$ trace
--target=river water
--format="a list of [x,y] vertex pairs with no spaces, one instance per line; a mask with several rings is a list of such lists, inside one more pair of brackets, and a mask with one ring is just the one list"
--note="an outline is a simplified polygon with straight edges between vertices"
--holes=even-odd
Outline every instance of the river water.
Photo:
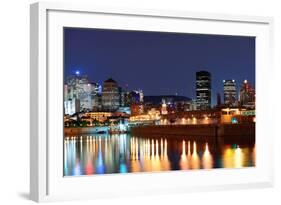
[[141,136],[132,136],[129,134],[120,134],[116,135],[90,135],[66,136],[64,140],[64,176],[75,176],[101,174],[120,173],[145,172],[151,172],[177,170],[212,169],[213,168],[238,168],[255,166],[255,145],[254,140],[248,140],[247,137],[223,138],[217,139],[217,138],[166,136],[155,136],[151,137]]

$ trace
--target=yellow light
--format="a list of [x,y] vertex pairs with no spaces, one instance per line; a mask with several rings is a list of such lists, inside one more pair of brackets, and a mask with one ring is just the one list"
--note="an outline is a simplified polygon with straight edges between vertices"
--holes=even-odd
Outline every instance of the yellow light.
[[153,159],[154,157],[154,140],[152,138],[151,149],[151,155]]
[[200,161],[199,156],[197,152],[197,148],[196,143],[194,140],[193,147],[193,152],[191,158],[191,167],[194,169],[199,169],[200,167]]
[[193,154],[197,154],[197,146],[195,140],[193,143]]
[[211,154],[209,150],[208,143],[206,143],[205,148],[205,150],[203,154],[202,162],[203,168],[208,169],[212,168],[213,166],[213,159]]
[[241,149],[241,147],[240,149],[238,145],[236,149],[235,148],[234,157],[234,164],[235,168],[238,168],[243,167],[244,155]]
[[186,146],[185,140],[183,140],[182,145],[182,155],[180,156],[185,157],[186,155],[186,151],[185,144]]
[[234,150],[229,147],[224,151],[223,158],[223,166],[226,168],[233,168],[234,166],[233,160],[234,156]]
[[185,141],[183,139],[182,146],[182,152],[180,162],[180,166],[182,170],[187,170],[189,167],[189,163],[188,159],[186,155],[186,149],[185,145],[186,145]]
[[161,157],[163,157],[163,150],[164,152],[163,147],[163,139],[161,137],[160,146]]
[[164,156],[167,157],[167,140],[165,138],[164,145]]
[[197,118],[195,117],[193,117],[192,122],[194,124],[198,123],[197,122]]
[[135,152],[135,159],[138,159],[138,141],[136,139]]
[[158,144],[158,140],[156,140],[156,158],[159,158],[159,152],[158,149],[159,151]]
[[186,122],[185,118],[182,118],[182,124],[185,124],[185,120]]

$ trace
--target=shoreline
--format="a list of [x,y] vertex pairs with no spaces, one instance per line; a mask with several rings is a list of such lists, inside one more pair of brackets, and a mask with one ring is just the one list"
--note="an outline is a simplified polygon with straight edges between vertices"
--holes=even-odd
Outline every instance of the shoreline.
[[[173,135],[174,136],[183,136],[214,137],[233,136],[231,137],[240,136],[247,136],[251,137],[255,136],[255,123],[250,123],[248,124],[222,124],[214,125],[216,124],[207,125],[201,124],[203,125],[151,125],[136,127],[131,128],[131,134],[139,136],[144,135],[149,136],[162,135],[169,136]],[[97,127],[77,127],[72,128],[66,127],[68,128],[64,128],[64,135],[68,135],[91,134],[103,134],[97,132],[101,130]]]

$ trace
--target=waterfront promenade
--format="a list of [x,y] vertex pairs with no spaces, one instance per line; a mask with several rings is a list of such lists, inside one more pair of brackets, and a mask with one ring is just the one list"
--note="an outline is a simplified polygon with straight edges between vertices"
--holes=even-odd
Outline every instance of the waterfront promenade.
[[[209,124],[203,125],[205,124],[195,125],[149,125],[134,127],[131,128],[131,133],[134,135],[164,135],[169,137],[169,135],[176,136],[174,135],[183,136],[202,136],[206,137],[227,136],[255,136],[255,123],[247,123],[245,124]],[[89,134],[95,133],[98,128],[92,127],[80,127],[78,128],[64,128],[65,135]]]
[[255,125],[254,123],[250,123],[248,124],[221,124],[215,125],[217,124],[203,125],[168,125],[148,126],[144,126],[136,127],[132,128],[132,134],[136,134],[138,135],[142,134],[149,135],[165,135],[168,137],[169,135],[190,136],[202,136],[206,137],[227,136],[255,136]]

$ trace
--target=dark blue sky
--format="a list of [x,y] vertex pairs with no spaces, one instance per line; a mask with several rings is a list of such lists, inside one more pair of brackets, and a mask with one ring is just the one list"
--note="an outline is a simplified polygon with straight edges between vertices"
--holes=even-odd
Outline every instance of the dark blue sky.
[[195,98],[195,75],[196,71],[205,70],[210,72],[212,76],[212,104],[216,104],[216,93],[220,92],[223,97],[223,79],[235,79],[237,84],[237,91],[244,79],[248,79],[253,86],[255,83],[255,38],[251,37],[187,34],[155,32],[129,31],[91,29],[65,28],[64,32],[65,76],[72,74],[78,69],[82,75],[86,73],[91,81],[101,83],[108,78],[111,77],[117,81],[119,85],[123,87],[128,83],[129,89],[142,89],[145,95],[171,95],[176,94]]

